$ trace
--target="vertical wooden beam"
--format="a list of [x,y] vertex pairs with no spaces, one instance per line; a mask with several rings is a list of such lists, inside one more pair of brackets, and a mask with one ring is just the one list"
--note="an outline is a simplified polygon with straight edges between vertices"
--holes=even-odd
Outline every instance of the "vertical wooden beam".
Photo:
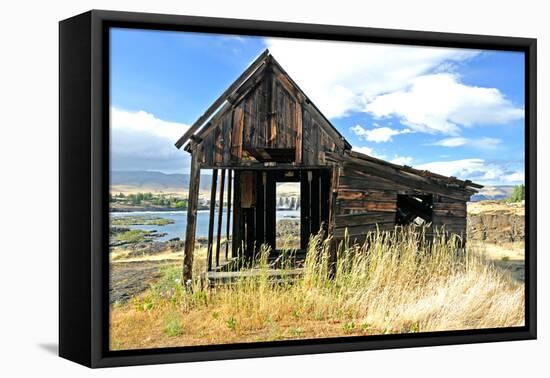
[[266,243],[270,245],[273,251],[276,247],[276,184],[275,173],[272,171],[267,171],[267,179],[265,187],[265,233]]
[[231,142],[231,160],[238,161],[242,158],[243,137],[244,115],[244,111],[242,106],[238,106],[233,110],[233,114]]
[[256,247],[260,247],[265,241],[265,213],[264,215],[265,207],[265,178],[266,172],[257,171],[255,174],[255,180],[256,188],[255,192],[257,197],[255,211],[255,228],[256,226],[255,235],[255,239],[257,243]]
[[296,135],[295,150],[295,160],[296,164],[302,164],[302,106],[300,101],[296,101],[295,114]]
[[340,170],[338,166],[334,165],[331,171],[330,187],[329,208],[329,218],[328,231],[329,235],[332,235],[335,225],[335,217],[336,213],[337,197],[339,182],[339,178]]
[[330,200],[331,192],[330,194],[331,186],[331,171],[326,169],[322,169],[320,177],[320,185],[321,195],[320,199],[321,205],[320,207],[321,211],[321,223],[325,223],[324,224],[325,237],[327,234],[330,218]]
[[232,170],[228,169],[228,184],[227,207],[226,231],[225,256],[225,259],[228,260],[229,252],[228,254],[229,248],[230,223],[231,215],[232,193],[232,184],[233,186],[232,177]]
[[277,140],[277,116],[276,111],[277,107],[276,84],[276,79],[271,66],[266,71],[267,84],[268,102],[268,113],[269,117],[268,130],[268,147],[275,147]]
[[218,218],[217,230],[216,253],[216,267],[219,266],[219,259],[221,243],[222,224],[223,214],[223,203],[225,183],[226,170],[222,168],[221,172],[220,191],[219,197]]
[[192,158],[191,161],[190,182],[189,189],[187,215],[187,220],[185,241],[184,248],[183,271],[183,284],[192,279],[192,270],[193,266],[194,250],[196,227],[198,201],[200,177],[200,170],[198,162],[198,158],[196,149],[192,148],[191,153]]
[[212,181],[210,201],[209,226],[208,233],[207,256],[207,261],[208,271],[212,270],[212,254],[213,238],[214,216],[216,196],[217,184],[217,179],[218,171],[217,169],[213,169],[212,177]]
[[320,209],[321,205],[320,200],[320,174],[319,170],[314,170],[309,172],[311,172],[310,189],[310,208],[311,210],[310,215],[311,219],[310,234],[316,234],[319,232],[320,224]]
[[255,250],[255,235],[256,231],[255,218],[255,208],[252,207],[244,209],[246,216],[246,253],[247,259],[251,260],[255,258],[256,255]]
[[242,228],[240,227],[241,223],[241,217],[240,188],[240,173],[237,169],[234,174],[234,178],[233,180],[234,184],[233,197],[233,221],[232,244],[232,257],[234,258],[239,256],[239,250],[241,243],[242,233],[241,235]]
[[[334,165],[332,169],[330,181],[329,213],[328,235],[333,236],[334,231],[336,215],[337,198],[339,183],[340,169],[338,165]],[[330,276],[334,278],[336,273],[337,253],[337,243],[334,237],[333,238],[330,247]]]
[[301,190],[301,206],[300,210],[301,214],[301,249],[307,249],[308,245],[311,228],[310,207],[311,207],[310,196],[310,190],[311,184],[310,179],[311,175],[311,171],[304,171],[306,170],[300,172],[301,178],[300,182]]

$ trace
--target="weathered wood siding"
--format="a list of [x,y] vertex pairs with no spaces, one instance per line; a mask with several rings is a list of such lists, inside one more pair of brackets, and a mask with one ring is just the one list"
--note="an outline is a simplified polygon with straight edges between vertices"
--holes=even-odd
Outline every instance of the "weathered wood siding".
[[359,241],[366,233],[377,229],[384,230],[390,230],[395,227],[398,195],[433,195],[432,226],[439,229],[444,228],[449,233],[456,234],[466,238],[466,203],[469,197],[468,193],[455,188],[435,184],[425,180],[417,180],[416,185],[408,183],[413,179],[409,174],[390,167],[377,166],[367,162],[363,164],[356,159],[343,158],[338,162],[341,166],[335,202],[334,234],[336,238],[343,238],[346,227],[351,238]]
[[335,134],[327,121],[320,117],[316,109],[310,104],[304,103],[302,110],[302,157],[304,165],[314,166],[319,165],[326,165],[327,161],[326,156],[327,152],[342,154],[345,147],[344,142],[341,137]]
[[342,238],[347,227],[350,238],[360,240],[366,233],[377,229],[386,230],[394,228],[396,216],[397,192],[390,181],[366,174],[364,170],[352,165],[343,164],[340,174],[335,203],[335,217],[334,234],[336,238]]
[[434,196],[433,220],[432,225],[440,230],[443,226],[445,231],[462,236],[465,240],[466,236],[466,231],[467,213],[466,202],[461,202],[445,196]]

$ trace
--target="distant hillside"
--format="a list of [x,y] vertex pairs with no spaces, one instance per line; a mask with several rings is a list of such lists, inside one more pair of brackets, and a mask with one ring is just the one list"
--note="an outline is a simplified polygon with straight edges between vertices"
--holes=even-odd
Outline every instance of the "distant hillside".
[[[156,171],[112,171],[110,176],[112,191],[115,192],[117,191],[126,192],[187,192],[189,185],[189,174],[168,174]],[[201,189],[209,189],[211,184],[211,176],[207,175],[201,175],[200,186]]]
[[486,186],[481,189],[480,192],[471,197],[471,201],[474,202],[485,200],[496,200],[505,199],[509,197],[515,187],[510,185],[511,186]]

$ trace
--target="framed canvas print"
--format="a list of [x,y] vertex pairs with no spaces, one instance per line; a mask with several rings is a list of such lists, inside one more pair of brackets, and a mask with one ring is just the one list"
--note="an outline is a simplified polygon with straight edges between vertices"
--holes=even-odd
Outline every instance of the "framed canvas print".
[[528,339],[536,338],[536,39],[410,31],[102,11],[92,11],[60,22],[60,356],[91,367],[99,367]]

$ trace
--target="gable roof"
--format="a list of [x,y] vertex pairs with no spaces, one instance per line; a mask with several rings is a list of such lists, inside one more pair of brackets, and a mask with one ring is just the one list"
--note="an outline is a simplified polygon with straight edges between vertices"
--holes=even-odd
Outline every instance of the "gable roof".
[[205,124],[214,116],[227,106],[233,103],[232,98],[241,92],[252,88],[252,82],[256,76],[265,70],[267,66],[271,65],[277,68],[285,77],[297,90],[301,95],[331,127],[336,134],[344,143],[347,148],[351,150],[351,145],[332,124],[322,113],[275,59],[271,54],[267,48],[250,65],[211,105],[190,127],[178,140],[174,145],[179,149],[189,141],[196,133],[200,132]]

